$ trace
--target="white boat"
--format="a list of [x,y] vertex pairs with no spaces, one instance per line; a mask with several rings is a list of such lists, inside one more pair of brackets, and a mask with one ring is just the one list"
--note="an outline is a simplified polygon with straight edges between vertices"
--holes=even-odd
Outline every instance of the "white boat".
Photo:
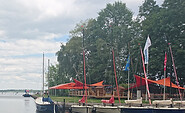
[[93,109],[95,112],[96,113],[120,113],[120,109],[116,106],[109,106],[99,105],[95,105],[94,104]]
[[92,108],[92,106],[84,105],[71,105],[70,112],[73,113],[92,113],[93,106]]
[[54,103],[49,96],[46,98],[44,96],[44,52],[43,54],[43,97],[37,97],[35,100],[36,105],[36,109],[38,112],[51,113],[58,113],[58,108],[57,107]]
[[138,107],[134,107],[122,106],[117,107],[120,109],[120,113],[184,113],[185,112],[185,108],[180,107],[182,108],[173,107],[171,108],[166,106],[164,107],[157,107],[157,108],[152,106]]
[[39,97],[35,99],[36,106],[36,110],[40,112],[44,112],[55,113],[55,106],[54,102],[47,101],[43,101],[43,97]]

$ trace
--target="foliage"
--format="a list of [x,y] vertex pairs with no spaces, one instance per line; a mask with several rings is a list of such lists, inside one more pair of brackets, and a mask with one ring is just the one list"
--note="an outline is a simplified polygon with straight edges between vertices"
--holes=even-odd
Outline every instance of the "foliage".
[[[126,61],[128,55],[130,52],[131,60],[131,64],[130,71],[131,75],[136,74],[143,75],[143,71],[142,67],[139,47],[138,43],[140,43],[142,49],[143,48],[147,37],[150,36],[151,42],[152,40],[152,45],[149,50],[149,78],[154,79],[161,79],[163,76],[163,72],[164,52],[167,51],[168,53],[167,71],[168,75],[173,75],[172,65],[169,51],[168,47],[168,43],[171,43],[177,71],[181,84],[185,84],[185,80],[182,73],[185,73],[184,64],[185,66],[185,51],[184,47],[185,43],[185,0],[165,0],[161,6],[158,6],[154,0],[146,0],[140,7],[139,13],[136,19],[133,19],[132,12],[128,9],[124,3],[120,2],[116,2],[113,4],[107,4],[106,8],[101,10],[98,14],[98,17],[95,19],[90,19],[79,23],[70,33],[70,39],[65,45],[61,44],[61,49],[57,52],[58,62],[59,62],[58,66],[51,68],[52,73],[50,78],[52,78],[51,83],[53,85],[60,83],[65,83],[71,81],[73,77],[83,82],[83,60],[82,51],[85,50],[85,61],[87,81],[88,84],[94,83],[103,80],[105,84],[112,84],[112,81],[114,74],[113,66],[112,49],[115,51],[116,71],[118,78],[119,84],[123,84],[127,83],[127,72],[123,71]],[[134,81],[133,76],[131,76],[132,83]],[[84,38],[84,47],[83,44],[83,36]]]

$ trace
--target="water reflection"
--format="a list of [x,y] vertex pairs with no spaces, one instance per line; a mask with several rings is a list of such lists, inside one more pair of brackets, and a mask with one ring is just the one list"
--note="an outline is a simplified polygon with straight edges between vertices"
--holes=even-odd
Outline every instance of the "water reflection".
[[41,112],[36,110],[36,113],[51,113],[49,112]]
[[0,96],[0,113],[36,113],[36,106],[34,101],[35,100],[29,97],[27,98],[22,97],[22,94],[14,93],[1,93]]

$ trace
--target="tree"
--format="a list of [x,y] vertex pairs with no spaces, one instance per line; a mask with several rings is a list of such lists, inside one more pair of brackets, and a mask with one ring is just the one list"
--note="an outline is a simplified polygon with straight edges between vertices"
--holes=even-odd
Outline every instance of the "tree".
[[[150,48],[150,54],[149,71],[152,76],[151,77],[155,75],[159,75],[158,78],[161,78],[162,74],[164,57],[164,51],[167,51],[168,47],[167,43],[172,43],[172,48],[174,52],[174,56],[178,73],[179,77],[182,78],[182,73],[184,73],[182,66],[184,63],[182,59],[184,55],[184,47],[182,46],[184,43],[184,30],[183,32],[184,27],[183,23],[185,23],[183,18],[185,13],[184,12],[184,7],[185,2],[182,0],[165,0],[161,7],[158,7],[153,0],[146,0],[144,4],[142,5],[140,9],[145,9],[143,14],[142,10],[140,10],[140,15],[144,16],[144,20],[141,19],[141,26],[143,31],[142,33],[142,37],[147,37],[148,34],[151,38],[152,42],[152,46]],[[167,61],[171,60],[169,57]],[[169,68],[167,71],[170,72]],[[170,65],[168,62],[168,66]],[[145,40],[142,41],[145,42]]]
[[[57,85],[61,83],[60,81],[61,79],[59,75],[58,77],[58,72],[59,66],[57,63],[56,65],[52,65],[49,67],[49,71],[48,72],[50,73],[47,73],[46,79],[49,84],[49,88],[50,87]],[[48,77],[49,77],[49,78],[48,79]],[[48,82],[48,80],[49,80],[49,81]]]
[[[74,70],[75,69],[71,68],[75,66],[76,71],[81,73],[80,77],[83,77],[82,70],[82,53],[81,55],[82,49],[82,27],[80,26],[84,26],[85,43],[86,61],[86,65],[87,79],[88,83],[93,83],[98,81],[99,80],[106,80],[105,83],[110,84],[112,80],[111,80],[113,72],[112,67],[111,69],[112,63],[112,59],[111,48],[114,48],[115,52],[117,69],[118,72],[122,70],[122,64],[124,63],[125,65],[126,60],[124,61],[123,57],[127,57],[128,56],[124,54],[128,54],[127,43],[133,39],[133,33],[132,12],[128,9],[124,3],[120,2],[116,2],[113,4],[107,4],[107,7],[99,12],[99,16],[98,16],[96,21],[96,19],[90,19],[84,22],[82,22],[75,27],[75,29],[70,32],[71,36],[71,38],[67,44],[63,47],[61,45],[61,49],[58,53],[59,68],[59,72],[62,76],[63,73],[69,77],[74,77]],[[119,78],[121,75],[121,73],[119,73]],[[96,76],[96,78],[93,77]]]

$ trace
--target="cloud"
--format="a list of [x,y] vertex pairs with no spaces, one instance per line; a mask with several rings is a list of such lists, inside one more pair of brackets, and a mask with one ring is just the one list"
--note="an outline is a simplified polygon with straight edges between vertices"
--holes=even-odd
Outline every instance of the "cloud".
[[[47,72],[47,59],[50,59],[51,63],[56,64],[57,62],[56,58],[55,53],[60,50],[60,42],[65,44],[69,37],[69,31],[73,29],[81,20],[86,20],[90,18],[96,18],[101,10],[105,8],[107,3],[113,3],[117,0],[28,0],[0,0],[0,63],[0,89],[8,89],[12,88],[19,89],[24,88],[37,89],[41,89],[42,83],[42,57],[43,51],[45,54],[45,69]],[[140,0],[122,0],[122,2],[125,2],[128,8],[135,12],[138,12],[138,7],[143,2]],[[156,0],[161,1],[163,0]]]
[[[1,53],[0,60],[0,75],[2,80],[11,81],[12,81],[12,84],[14,83],[13,81],[24,81],[35,82],[36,85],[38,81],[37,79],[41,79],[42,71],[42,55],[44,51],[45,53],[45,69],[47,72],[47,59],[49,59],[53,62],[51,63],[56,63],[56,58],[55,54],[60,48],[60,44],[59,42],[47,41],[47,39],[51,39],[49,34],[49,36],[43,40],[35,40],[23,39],[17,40],[14,42],[0,42],[0,55]],[[8,88],[11,86],[7,85],[6,88]],[[17,85],[12,85],[15,86],[14,88],[18,87]],[[3,86],[1,87],[0,85],[0,88],[3,88]],[[50,36],[53,37],[53,35]],[[20,88],[24,87],[22,86],[23,87],[19,87]]]

